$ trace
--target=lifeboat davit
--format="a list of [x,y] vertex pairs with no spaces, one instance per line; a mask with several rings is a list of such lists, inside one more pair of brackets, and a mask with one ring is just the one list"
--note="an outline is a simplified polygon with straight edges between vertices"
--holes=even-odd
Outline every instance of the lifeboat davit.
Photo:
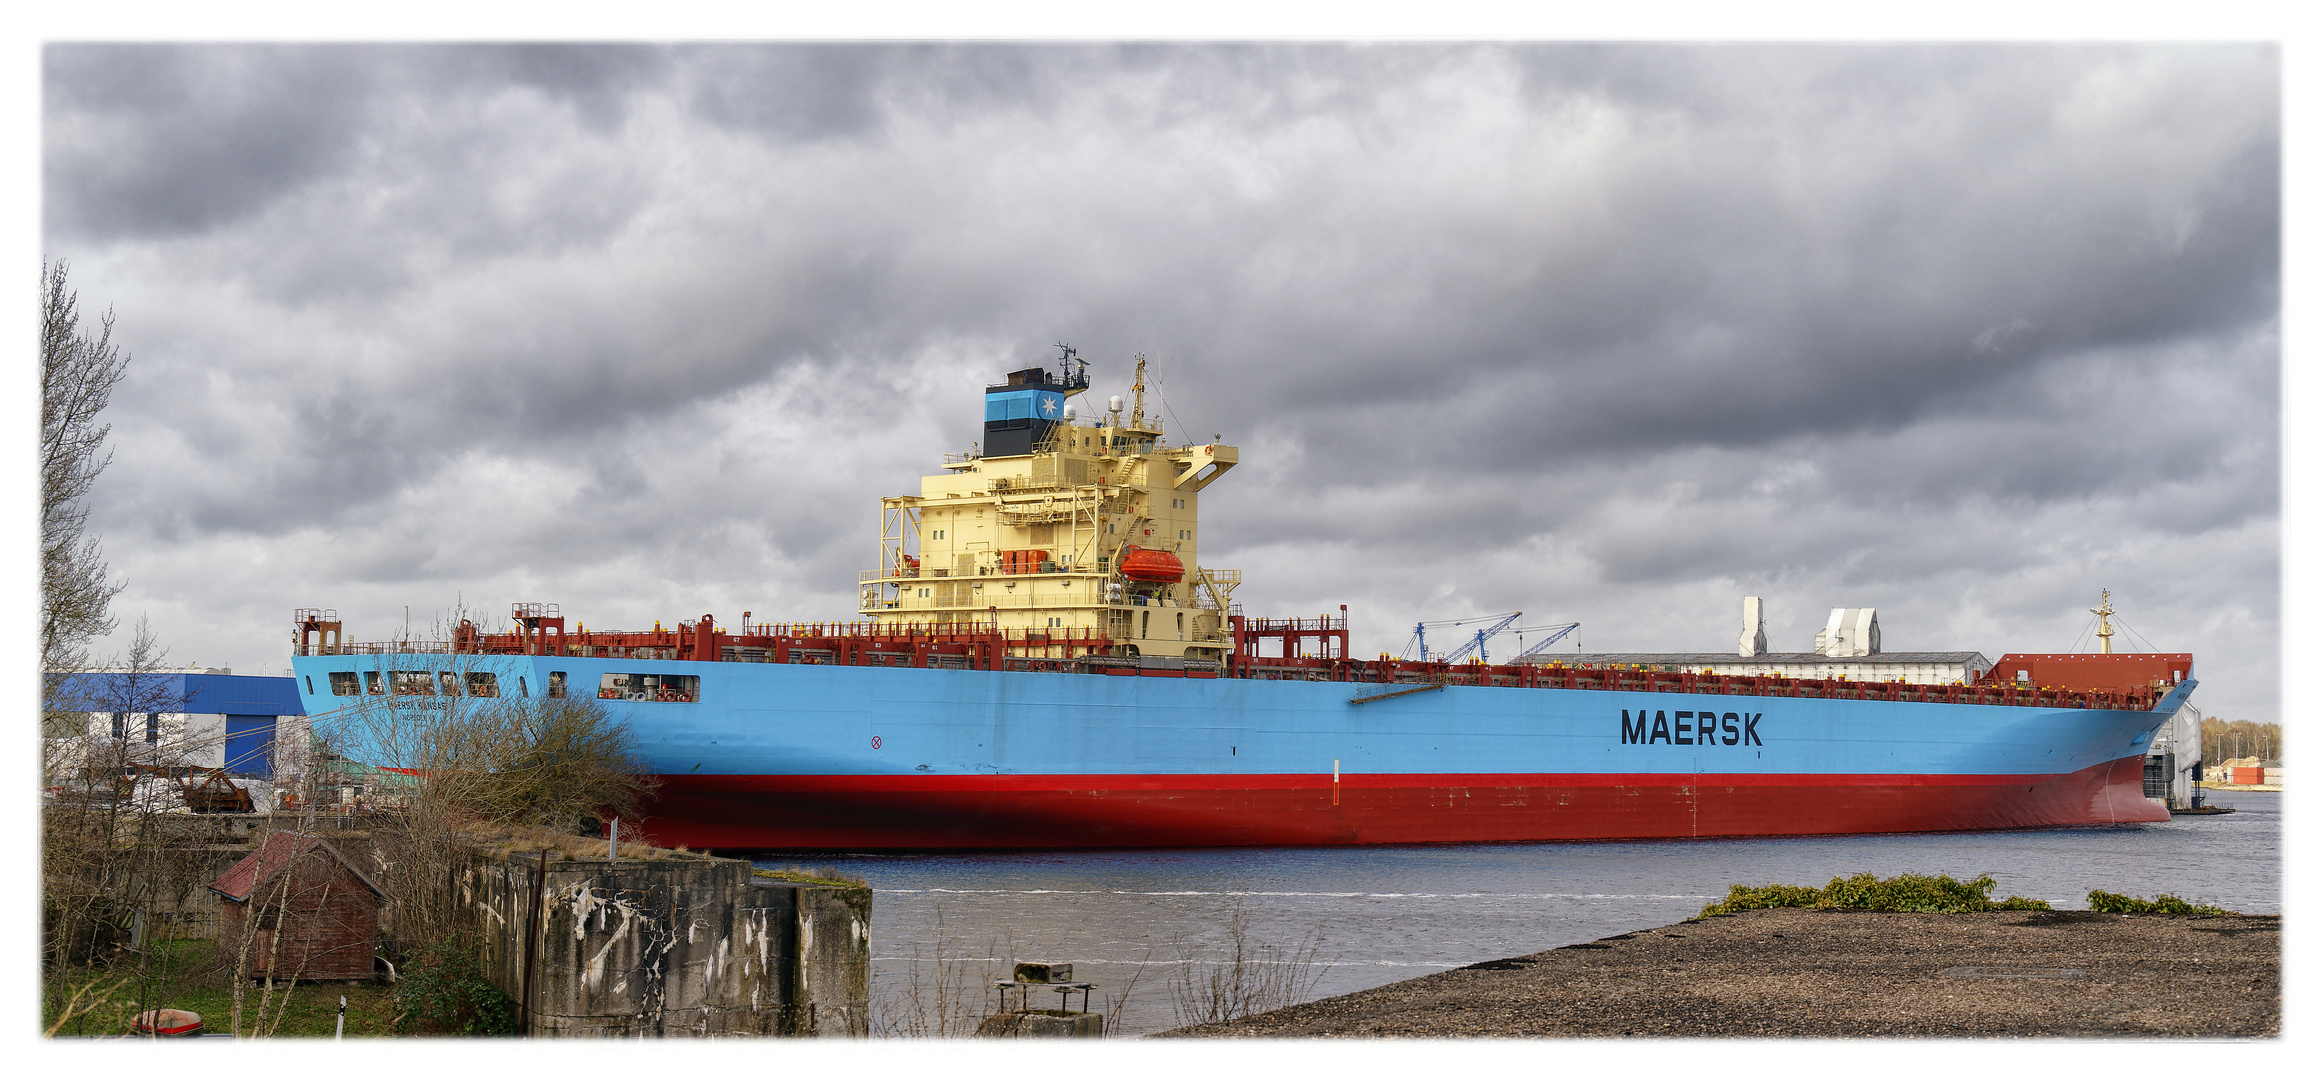
[[1185,570],[1180,558],[1170,553],[1125,544],[1118,569],[1123,576],[1133,580],[1154,583],[1178,583],[1184,579]]

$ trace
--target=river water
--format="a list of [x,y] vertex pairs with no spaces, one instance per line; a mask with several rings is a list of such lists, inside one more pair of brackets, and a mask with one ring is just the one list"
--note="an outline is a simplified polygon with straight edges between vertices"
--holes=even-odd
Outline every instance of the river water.
[[[862,878],[876,889],[872,934],[875,1029],[889,1033],[985,1011],[984,986],[1019,960],[1071,962],[1077,978],[1097,984],[1094,1005],[1116,1015],[1115,1034],[1137,1035],[1179,1026],[1180,972],[1201,972],[1231,948],[1238,920],[1251,970],[1305,971],[1309,998],[1345,993],[1485,960],[1515,956],[1682,920],[1721,897],[1733,883],[1821,885],[1836,875],[1942,873],[1965,880],[1987,872],[1999,880],[1994,896],[2023,895],[2078,909],[2093,888],[2149,897],[2162,892],[2247,913],[2281,913],[2280,793],[2211,792],[2209,802],[2238,812],[2151,824],[2023,831],[1739,840],[898,855],[761,855],[760,866],[821,866]],[[937,983],[947,977],[965,989],[966,1002],[938,1004]],[[1285,963],[1306,950],[1311,965]]]

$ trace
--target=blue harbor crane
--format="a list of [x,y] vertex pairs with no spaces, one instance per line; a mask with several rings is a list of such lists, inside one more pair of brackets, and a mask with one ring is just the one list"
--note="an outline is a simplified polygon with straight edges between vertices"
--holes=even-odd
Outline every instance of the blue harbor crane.
[[[1457,663],[1473,652],[1481,659],[1486,658],[1484,650],[1487,640],[1501,632],[1521,617],[1522,611],[1456,620],[1445,620],[1416,623],[1413,641],[1407,642],[1404,659],[1410,660],[1415,647],[1420,661]],[[1453,627],[1467,625],[1491,621],[1492,626],[1478,631],[1471,640],[1464,642],[1460,647],[1441,657],[1431,656],[1426,648],[1425,631],[1431,627]]]
[[1515,630],[1519,637],[1521,647],[1522,635],[1526,633],[1547,630],[1555,630],[1550,636],[1520,653],[1510,663],[1521,663],[1527,660],[1544,654],[1545,650],[1578,629],[1580,624],[1576,622],[1567,624],[1553,624],[1529,627],[1520,627]]

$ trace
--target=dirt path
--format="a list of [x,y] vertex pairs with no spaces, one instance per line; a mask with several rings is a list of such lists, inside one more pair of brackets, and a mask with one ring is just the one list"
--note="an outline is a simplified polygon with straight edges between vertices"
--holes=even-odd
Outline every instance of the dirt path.
[[2266,1037],[2280,1034],[2280,916],[2117,916],[2078,911],[1920,914],[1774,909],[1694,921],[1432,975],[1226,1023],[1179,1029],[1155,1037],[1580,1037],[1619,1036],[1828,1037]]

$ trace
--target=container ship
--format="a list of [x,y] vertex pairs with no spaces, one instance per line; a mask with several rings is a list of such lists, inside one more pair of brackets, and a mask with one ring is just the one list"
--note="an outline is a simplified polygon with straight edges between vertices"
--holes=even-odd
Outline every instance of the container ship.
[[1878,654],[1876,623],[1838,612],[1815,654],[1766,654],[1763,633],[1731,654],[1533,655],[1495,665],[1481,656],[1350,656],[1346,610],[1295,619],[1245,615],[1233,598],[1241,574],[1200,562],[1199,500],[1240,458],[1223,442],[1171,444],[1146,406],[1142,356],[1127,394],[1083,414],[1088,366],[1064,346],[1058,370],[1028,367],[985,389],[983,438],[906,494],[882,499],[879,565],[861,573],[858,620],[823,624],[702,617],[638,632],[589,629],[549,603],[517,603],[502,627],[460,620],[445,641],[348,642],[334,609],[296,611],[292,663],[310,718],[352,759],[398,767],[349,717],[474,707],[493,697],[593,697],[632,730],[637,757],[660,784],[644,819],[622,825],[661,844],[723,850],[915,850],[1556,841],[1978,830],[2164,821],[2170,814],[2142,785],[2149,742],[2193,690],[2190,654]]

